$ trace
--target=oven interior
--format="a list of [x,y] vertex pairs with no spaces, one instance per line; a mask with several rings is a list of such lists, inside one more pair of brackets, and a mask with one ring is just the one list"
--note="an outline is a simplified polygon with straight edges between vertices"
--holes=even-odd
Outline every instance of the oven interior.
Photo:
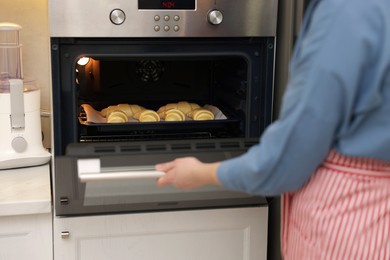
[[[254,38],[249,39],[205,39],[174,41],[170,40],[162,41],[111,40],[107,42],[100,39],[52,39],[53,83],[58,82],[58,86],[53,91],[55,146],[57,154],[63,154],[67,145],[72,143],[147,140],[205,139],[228,138],[239,138],[258,137],[271,119],[272,110],[273,38]],[[112,105],[123,104],[136,104],[155,111],[167,104],[182,101],[196,103],[202,106],[211,105],[221,112],[215,120],[195,121],[197,120],[117,123],[113,124],[89,121],[83,105],[87,104],[97,111]],[[86,64],[77,64],[82,57],[88,57]]]

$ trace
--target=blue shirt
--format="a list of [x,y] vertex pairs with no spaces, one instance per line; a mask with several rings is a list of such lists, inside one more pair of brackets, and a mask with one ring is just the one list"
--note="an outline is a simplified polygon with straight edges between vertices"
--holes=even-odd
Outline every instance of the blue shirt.
[[316,169],[324,160],[332,148],[345,155],[367,157],[390,161],[390,0],[312,0],[306,13],[301,32],[296,43],[289,70],[290,75],[283,101],[280,117],[268,127],[261,137],[259,143],[242,156],[222,162],[217,172],[218,179],[225,188],[260,195],[270,196],[296,190],[303,186]]

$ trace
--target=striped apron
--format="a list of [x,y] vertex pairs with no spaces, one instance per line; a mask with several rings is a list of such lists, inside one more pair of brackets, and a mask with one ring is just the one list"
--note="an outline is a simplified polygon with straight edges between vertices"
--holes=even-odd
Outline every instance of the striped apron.
[[344,156],[333,150],[304,187],[297,192],[283,195],[282,208],[282,254],[284,260],[317,260],[321,259],[338,260],[390,260],[390,162],[385,162],[372,159],[351,157]]

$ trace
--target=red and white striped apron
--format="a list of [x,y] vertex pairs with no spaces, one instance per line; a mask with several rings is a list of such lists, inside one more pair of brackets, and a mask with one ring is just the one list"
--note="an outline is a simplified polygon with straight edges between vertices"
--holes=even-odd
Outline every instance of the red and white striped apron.
[[321,259],[338,260],[390,260],[390,162],[385,162],[372,159],[349,157],[339,154],[333,150],[304,187],[297,192],[284,195],[282,206],[282,254],[284,260],[317,260]]

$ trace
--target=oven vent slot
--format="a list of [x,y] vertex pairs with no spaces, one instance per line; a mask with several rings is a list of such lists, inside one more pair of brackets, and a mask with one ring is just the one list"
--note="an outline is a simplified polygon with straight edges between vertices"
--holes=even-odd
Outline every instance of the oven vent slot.
[[100,146],[96,147],[95,146],[94,152],[97,153],[114,153],[116,151],[116,147],[114,146],[105,146],[99,147]]
[[191,144],[187,144],[184,143],[180,144],[172,144],[171,146],[171,150],[175,151],[180,150],[191,150],[192,148]]
[[121,146],[120,148],[121,152],[141,152],[142,149],[141,146],[137,145],[130,145],[132,146],[127,145],[125,146]]
[[196,146],[197,149],[215,149],[216,147],[215,143],[197,143]]
[[158,144],[155,144],[151,145],[146,145],[145,148],[147,151],[166,151],[167,149],[166,145],[164,144],[160,145]]
[[232,149],[236,148],[236,149],[240,148],[240,143],[238,142],[221,142],[220,144],[220,148],[224,149],[228,148],[226,149]]

